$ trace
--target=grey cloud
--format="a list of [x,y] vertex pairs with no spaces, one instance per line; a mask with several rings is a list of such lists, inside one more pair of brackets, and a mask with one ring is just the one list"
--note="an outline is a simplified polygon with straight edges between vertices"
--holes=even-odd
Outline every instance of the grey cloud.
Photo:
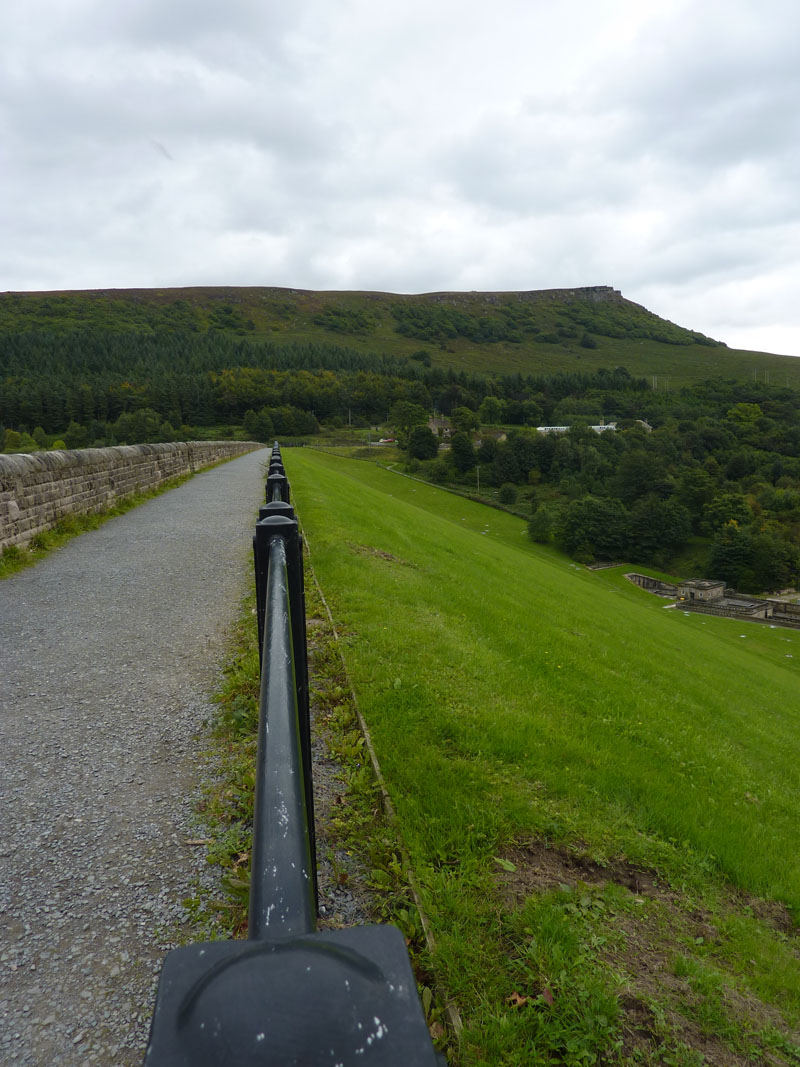
[[643,30],[625,59],[599,87],[599,103],[623,109],[628,116],[627,145],[630,151],[646,150],[660,157],[678,159],[693,169],[721,168],[746,158],[793,155],[800,126],[797,109],[800,75],[795,44],[800,34],[800,10],[796,5],[772,4],[769,9],[782,20],[778,33],[752,5],[713,4],[695,5],[687,13],[689,28],[679,19],[658,19]]
[[485,117],[473,130],[450,143],[439,155],[439,164],[457,190],[472,201],[488,205],[502,213],[537,216],[557,212],[577,213],[590,209],[630,203],[640,176],[630,168],[628,160],[616,158],[606,150],[605,138],[616,122],[614,115],[566,114],[539,108],[536,115],[522,114],[515,118],[500,115]]
[[85,138],[109,143],[156,135],[166,145],[171,138],[210,138],[225,141],[251,141],[268,151],[309,158],[326,153],[340,138],[339,132],[316,118],[312,105],[268,80],[249,82],[240,77],[219,76],[196,65],[164,65],[137,71],[133,62],[115,67],[94,68],[90,77],[55,72],[24,80],[0,75],[0,93],[5,101],[5,119],[9,134],[23,144],[61,145]]
[[668,303],[658,310],[681,322],[681,301],[702,330],[702,308],[691,302],[692,287],[711,293],[710,321],[727,321],[713,309],[750,280],[775,276],[788,294],[797,271],[794,244],[800,174],[800,71],[793,55],[800,30],[800,8],[781,0],[759,8],[744,0],[669,0],[658,8],[611,0],[600,16],[590,0],[573,0],[561,7],[502,0],[488,13],[479,3],[347,0],[335,6],[314,1],[236,0],[224,6],[200,0],[53,3],[31,0],[0,13],[0,129],[6,165],[0,168],[0,286],[229,283],[420,290],[448,288],[528,288],[604,282]]
[[[289,4],[276,0],[228,0],[224,4],[207,0],[125,0],[119,3],[108,3],[103,0],[85,0],[80,4],[55,5],[44,0],[29,0],[28,4],[4,15],[8,22],[6,39],[12,38],[33,59],[47,49],[47,42],[51,41],[60,54],[84,50],[95,54],[112,53],[118,49],[149,55],[159,52],[196,56],[219,66],[240,69],[240,62],[246,57],[252,68],[265,59],[288,67],[294,64],[292,38],[313,0],[294,0]],[[42,37],[42,24],[47,26],[47,37]]]

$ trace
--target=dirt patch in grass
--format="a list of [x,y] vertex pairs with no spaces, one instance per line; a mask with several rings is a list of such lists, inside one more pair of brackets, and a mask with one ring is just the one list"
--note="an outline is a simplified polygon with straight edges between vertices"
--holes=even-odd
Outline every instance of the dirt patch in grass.
[[574,887],[580,883],[598,886],[613,882],[637,895],[663,899],[675,898],[676,894],[667,886],[659,884],[656,872],[637,868],[623,860],[603,866],[579,851],[557,848],[540,842],[504,851],[501,857],[515,866],[515,871],[500,871],[496,879],[503,893],[511,899],[520,900],[533,893],[564,887]]
[[379,558],[389,562],[396,563],[406,567],[410,567],[414,568],[416,565],[410,561],[374,547],[365,545],[348,542],[348,549],[358,555]]
[[756,917],[774,929],[796,940],[800,937],[800,930],[795,923],[789,910],[781,902],[764,900],[760,898],[749,896],[741,896],[741,903],[750,909]]
[[[521,907],[527,898],[552,892],[600,892],[612,884],[626,891],[619,908],[609,907],[602,919],[595,920],[595,933],[608,935],[596,958],[616,982],[622,1057],[630,1062],[696,1064],[708,1063],[725,1067],[748,1067],[753,1064],[782,1065],[800,1063],[800,1032],[789,1025],[779,1010],[748,991],[745,982],[728,968],[720,950],[723,946],[717,919],[661,880],[656,873],[620,859],[603,866],[581,851],[580,844],[568,849],[537,842],[504,850],[499,858],[503,867],[494,874],[501,903],[511,911]],[[789,912],[782,904],[731,894],[730,910],[746,908],[784,939],[795,930]]]
[[[622,934],[621,945],[607,954],[608,963],[625,977],[625,990],[619,1000],[623,1013],[623,1048],[628,1052],[653,1053],[668,1032],[676,1042],[702,1055],[709,1064],[746,1066],[754,1063],[785,1064],[788,1060],[770,1050],[768,1032],[781,1033],[788,1044],[800,1043],[800,1033],[791,1029],[778,1010],[725,980],[713,953],[698,962],[696,971],[680,961],[691,958],[690,944],[696,937],[711,945],[719,942],[715,926],[697,912],[682,914],[673,905],[654,913],[618,917],[614,926]],[[718,985],[714,980],[714,971],[721,975]]]

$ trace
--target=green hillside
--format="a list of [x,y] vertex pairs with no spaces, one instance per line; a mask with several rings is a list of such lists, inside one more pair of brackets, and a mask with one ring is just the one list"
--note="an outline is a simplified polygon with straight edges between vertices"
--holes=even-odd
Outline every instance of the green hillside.
[[[346,435],[351,443],[397,438],[408,469],[433,482],[478,488],[532,516],[538,540],[556,542],[581,562],[627,557],[664,568],[682,556],[683,573],[711,575],[745,592],[775,591],[800,581],[800,361],[785,357],[752,357],[655,316],[608,287],[519,293],[438,293],[414,296],[373,293],[325,293],[272,289],[191,289],[0,295],[0,452],[25,452],[205,438],[336,440]],[[557,437],[537,433],[540,426],[570,427]],[[433,412],[449,421],[434,423],[436,436],[425,424]],[[592,426],[613,427],[600,435]]]
[[544,1063],[797,1063],[800,1014],[800,950],[795,922],[800,903],[797,813],[800,796],[799,634],[766,626],[684,614],[625,582],[621,568],[593,573],[528,540],[524,521],[368,464],[301,449],[283,454],[316,572],[344,636],[344,656],[380,758],[436,939],[434,970],[465,1016],[461,1063],[520,1065]]
[[193,337],[210,333],[249,340],[271,340],[280,344],[337,343],[358,352],[410,358],[424,349],[434,366],[481,374],[540,374],[623,365],[634,375],[657,376],[662,387],[674,387],[717,375],[748,378],[769,376],[775,384],[800,385],[800,364],[788,357],[734,350],[689,329],[670,323],[624,297],[608,286],[562,290],[498,293],[439,293],[416,295],[358,292],[323,292],[261,287],[223,287],[0,294],[0,337],[22,331],[166,334]]

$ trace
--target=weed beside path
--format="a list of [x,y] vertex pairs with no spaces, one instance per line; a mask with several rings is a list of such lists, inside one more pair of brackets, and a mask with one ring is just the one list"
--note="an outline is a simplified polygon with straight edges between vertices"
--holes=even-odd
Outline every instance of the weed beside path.
[[782,633],[758,627],[758,638],[727,620],[686,618],[607,572],[596,576],[529,542],[522,521],[361,463],[305,451],[288,456],[287,469],[321,583],[343,634],[343,653],[374,741],[436,938],[434,969],[465,1015],[463,1063],[796,1063],[800,1054],[800,957],[795,919],[800,901],[800,860],[796,848],[796,811],[800,799],[797,665]]

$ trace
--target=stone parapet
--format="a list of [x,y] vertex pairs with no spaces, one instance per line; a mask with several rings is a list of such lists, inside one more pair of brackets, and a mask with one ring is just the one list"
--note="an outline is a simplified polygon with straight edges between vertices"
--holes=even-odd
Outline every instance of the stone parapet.
[[793,617],[800,623],[800,603],[793,603],[776,599],[769,599],[768,602],[773,605],[775,617],[779,616]]
[[255,442],[218,441],[214,442],[184,442],[45,452],[30,454],[0,455],[0,550],[12,545],[25,546],[39,533],[52,527],[64,516],[101,511],[123,497],[158,487],[163,481],[196,471],[222,460],[232,458],[263,446]]
[[763,619],[772,617],[772,608],[763,600],[760,605],[741,602],[739,605],[731,604],[721,601],[702,602],[686,600],[680,600],[676,606],[680,610],[731,618],[743,621]]
[[669,598],[675,598],[678,594],[678,585],[662,581],[651,576],[635,572],[625,573],[625,578],[642,588],[657,595]]

